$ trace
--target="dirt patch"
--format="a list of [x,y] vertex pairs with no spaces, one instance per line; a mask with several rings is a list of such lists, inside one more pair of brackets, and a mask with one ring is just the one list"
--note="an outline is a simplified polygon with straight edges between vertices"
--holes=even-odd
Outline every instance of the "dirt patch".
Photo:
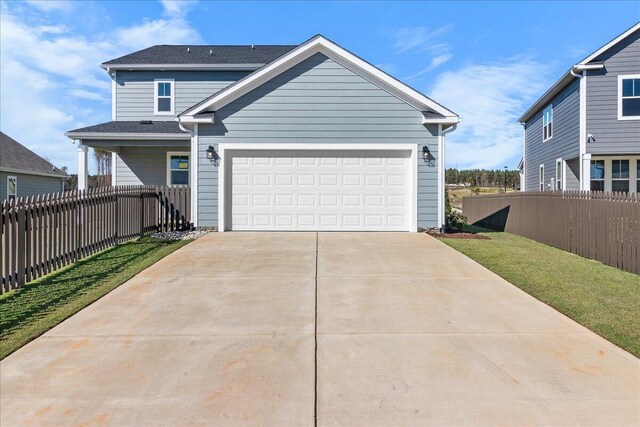
[[461,239],[491,240],[489,236],[473,233],[467,232],[461,232],[454,231],[445,233],[435,232],[427,232],[430,236],[438,238]]

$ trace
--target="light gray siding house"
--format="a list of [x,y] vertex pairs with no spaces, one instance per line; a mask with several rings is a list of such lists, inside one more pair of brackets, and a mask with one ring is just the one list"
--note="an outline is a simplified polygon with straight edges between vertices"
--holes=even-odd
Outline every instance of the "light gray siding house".
[[592,190],[640,192],[640,22],[574,66],[557,81],[518,121],[524,126],[522,174],[524,179],[521,191],[548,190]]
[[391,230],[415,231],[421,228],[440,228],[444,221],[444,135],[454,129],[460,118],[454,113],[325,38],[319,35],[297,46],[156,46],[101,64],[113,78],[113,121],[67,132],[67,136],[78,142],[79,170],[83,170],[88,145],[113,152],[113,185],[191,185],[195,226],[231,230]]
[[0,132],[0,201],[7,199],[60,192],[64,191],[64,181],[68,178],[67,174],[2,132]]

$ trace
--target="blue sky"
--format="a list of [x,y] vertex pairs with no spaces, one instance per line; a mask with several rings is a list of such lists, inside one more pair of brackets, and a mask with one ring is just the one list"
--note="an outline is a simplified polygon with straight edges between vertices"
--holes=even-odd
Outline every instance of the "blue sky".
[[448,137],[447,167],[515,167],[521,156],[521,127],[515,122],[520,114],[569,67],[640,20],[640,2],[318,2],[195,2],[191,1],[61,2],[53,1],[1,2],[0,43],[0,126],[3,131],[59,166],[67,166],[75,172],[75,148],[62,133],[77,127],[109,121],[111,117],[110,79],[98,65],[104,61],[155,44],[203,43],[208,44],[296,44],[320,33],[460,114],[463,120],[458,130]]

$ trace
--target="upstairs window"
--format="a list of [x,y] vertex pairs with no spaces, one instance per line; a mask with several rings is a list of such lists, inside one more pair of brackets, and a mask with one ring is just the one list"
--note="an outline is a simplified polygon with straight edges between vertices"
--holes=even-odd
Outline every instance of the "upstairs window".
[[156,80],[154,83],[155,96],[154,103],[154,114],[160,115],[164,114],[169,115],[174,115],[174,80]]
[[612,160],[612,191],[619,192],[629,192],[629,160]]
[[636,119],[640,119],[640,75],[635,75],[631,76],[619,76],[619,91],[618,118],[622,120]]
[[543,111],[543,142],[548,140],[552,138],[553,134],[553,106],[549,104]]
[[604,191],[605,169],[605,160],[592,160],[591,163],[590,178],[591,176],[590,185],[590,191]]
[[9,200],[15,199],[17,195],[17,177],[15,176],[7,176],[7,190],[6,199]]

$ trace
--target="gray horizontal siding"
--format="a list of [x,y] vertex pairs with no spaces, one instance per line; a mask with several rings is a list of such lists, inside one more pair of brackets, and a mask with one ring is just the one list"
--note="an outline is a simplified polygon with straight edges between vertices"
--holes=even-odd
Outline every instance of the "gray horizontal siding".
[[[130,121],[143,120],[174,120],[175,116],[185,110],[246,75],[247,72],[235,71],[118,71],[116,83],[116,120]],[[175,79],[175,115],[154,115],[154,79],[166,79]]]
[[198,183],[199,187],[198,218],[199,226],[217,226],[218,168],[204,157],[207,146],[222,143],[398,143],[413,143],[419,145],[420,152],[424,143],[428,143],[435,160],[432,165],[419,164],[418,189],[418,221],[420,227],[437,227],[437,126],[426,127],[421,124],[422,114],[411,106],[336,62],[321,54],[317,54],[281,74],[216,112],[216,124],[199,126],[199,164]]
[[177,147],[122,147],[118,153],[116,159],[116,185],[167,185],[167,151],[189,152],[189,146],[179,146]]
[[22,197],[59,192],[63,191],[63,186],[64,180],[60,178],[24,174],[16,173],[0,172],[0,200],[5,200],[7,196],[7,176],[15,176],[17,179],[17,196]]
[[640,74],[640,30],[636,32],[623,41],[607,51],[594,61],[604,61],[604,70],[589,71],[587,79],[587,118],[586,122],[587,132],[594,135],[597,141],[587,144],[587,152],[595,154],[617,154],[640,153],[640,120],[618,120],[618,76],[628,74]]
[[542,110],[537,112],[525,125],[525,155],[526,191],[533,191],[538,189],[540,164],[545,164],[545,183],[548,184],[550,179],[555,176],[556,158],[567,160],[579,156],[579,99],[580,95],[579,83],[577,79],[552,99],[553,109],[553,137],[543,143],[542,120]]

